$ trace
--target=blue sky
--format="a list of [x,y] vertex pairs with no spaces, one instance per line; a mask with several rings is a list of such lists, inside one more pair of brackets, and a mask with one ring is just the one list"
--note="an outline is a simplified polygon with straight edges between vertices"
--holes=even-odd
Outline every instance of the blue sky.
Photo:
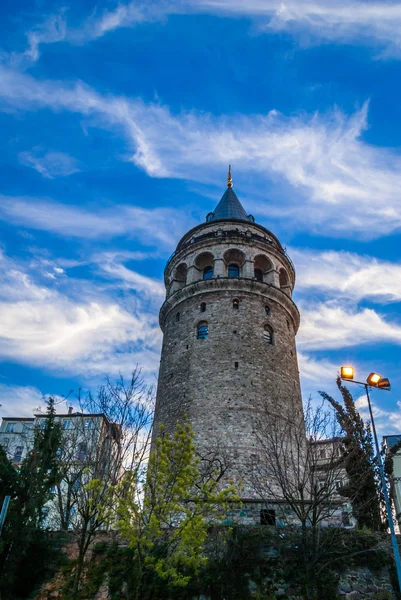
[[391,2],[253,0],[187,0],[120,3],[15,1],[0,3],[1,41],[0,52],[0,359],[0,415],[31,414],[45,393],[62,395],[82,387],[96,387],[106,374],[127,373],[139,362],[150,382],[156,380],[161,340],[157,314],[164,297],[163,266],[183,233],[204,219],[223,194],[228,162],[233,165],[234,188],[247,211],[285,243],[298,271],[294,297],[303,320],[297,339],[304,394],[335,390],[333,384],[339,365],[353,362],[361,379],[375,369],[392,380],[393,392],[373,394],[381,433],[401,432],[401,317],[401,232],[401,3]]

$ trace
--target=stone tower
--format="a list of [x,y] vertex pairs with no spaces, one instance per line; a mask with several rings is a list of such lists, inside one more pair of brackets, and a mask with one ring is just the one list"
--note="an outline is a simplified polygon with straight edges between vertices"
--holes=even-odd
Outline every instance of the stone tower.
[[295,280],[294,267],[280,242],[269,230],[255,223],[253,216],[247,215],[232,187],[231,173],[229,169],[227,188],[215,210],[207,215],[206,222],[197,226],[184,235],[165,268],[166,299],[160,310],[160,325],[164,334],[156,404],[155,435],[162,422],[168,431],[173,431],[177,423],[188,420],[194,429],[196,444],[202,449],[209,449],[216,445],[223,446],[232,458],[235,466],[232,475],[238,481],[244,481],[245,472],[256,449],[254,423],[266,405],[283,415],[290,407],[302,410],[302,406],[295,337],[299,324],[299,313],[291,298]]

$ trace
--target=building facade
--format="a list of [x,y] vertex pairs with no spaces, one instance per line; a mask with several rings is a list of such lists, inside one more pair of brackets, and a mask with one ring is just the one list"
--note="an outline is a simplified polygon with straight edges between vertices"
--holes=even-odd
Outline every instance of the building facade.
[[229,475],[239,483],[245,484],[249,467],[257,450],[255,424],[262,413],[285,415],[302,410],[302,404],[295,338],[299,325],[299,312],[292,299],[295,277],[294,267],[283,246],[274,234],[254,221],[253,217],[246,213],[232,187],[230,171],[226,190],[214,212],[207,215],[206,222],[190,230],[179,242],[165,269],[166,298],[160,310],[160,327],[164,333],[156,403],[155,436],[161,424],[170,432],[187,419],[194,431],[196,444],[201,453],[217,448],[229,454],[233,466]]
[[[60,480],[52,491],[52,497],[45,506],[44,511],[46,515],[44,525],[54,530],[65,529],[72,529],[79,524],[79,511],[86,500],[85,485],[93,479],[99,478],[111,485],[117,480],[122,468],[120,446],[121,432],[119,426],[110,422],[103,413],[94,414],[73,412],[71,408],[67,414],[55,414],[55,419],[61,426],[61,443],[57,453],[60,472]],[[48,414],[39,414],[32,418],[3,418],[0,427],[0,442],[10,460],[18,466],[33,447],[36,429],[44,427]]]
[[16,463],[20,463],[32,447],[33,443],[34,433],[35,419],[27,417],[11,418],[3,417],[0,426],[0,444],[5,451],[9,459]]

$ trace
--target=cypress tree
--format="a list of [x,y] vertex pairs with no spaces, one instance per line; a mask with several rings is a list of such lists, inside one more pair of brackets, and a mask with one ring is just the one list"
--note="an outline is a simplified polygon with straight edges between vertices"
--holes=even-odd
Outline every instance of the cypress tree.
[[378,475],[378,465],[374,449],[371,429],[369,423],[364,423],[356,407],[352,396],[347,387],[342,384],[341,379],[337,377],[337,385],[343,399],[343,403],[338,402],[326,393],[320,390],[321,396],[331,404],[335,410],[337,419],[344,435],[343,444],[343,453],[345,469],[347,474],[348,482],[341,490],[341,494],[350,499],[353,507],[353,512],[360,528],[366,527],[372,530],[383,530],[386,525],[382,518],[381,504],[382,497]]

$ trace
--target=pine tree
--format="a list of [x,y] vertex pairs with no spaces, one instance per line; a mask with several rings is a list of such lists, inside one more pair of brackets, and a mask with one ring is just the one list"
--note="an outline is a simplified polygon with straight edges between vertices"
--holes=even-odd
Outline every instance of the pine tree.
[[348,483],[341,489],[341,494],[349,498],[353,506],[353,512],[359,527],[366,527],[372,530],[381,530],[386,528],[382,518],[381,503],[381,494],[377,471],[378,467],[377,460],[375,455],[370,424],[364,422],[356,408],[355,403],[351,394],[338,377],[337,385],[343,399],[343,404],[339,403],[326,393],[322,391],[319,392],[323,398],[330,402],[336,412],[337,419],[344,434],[343,447]]

